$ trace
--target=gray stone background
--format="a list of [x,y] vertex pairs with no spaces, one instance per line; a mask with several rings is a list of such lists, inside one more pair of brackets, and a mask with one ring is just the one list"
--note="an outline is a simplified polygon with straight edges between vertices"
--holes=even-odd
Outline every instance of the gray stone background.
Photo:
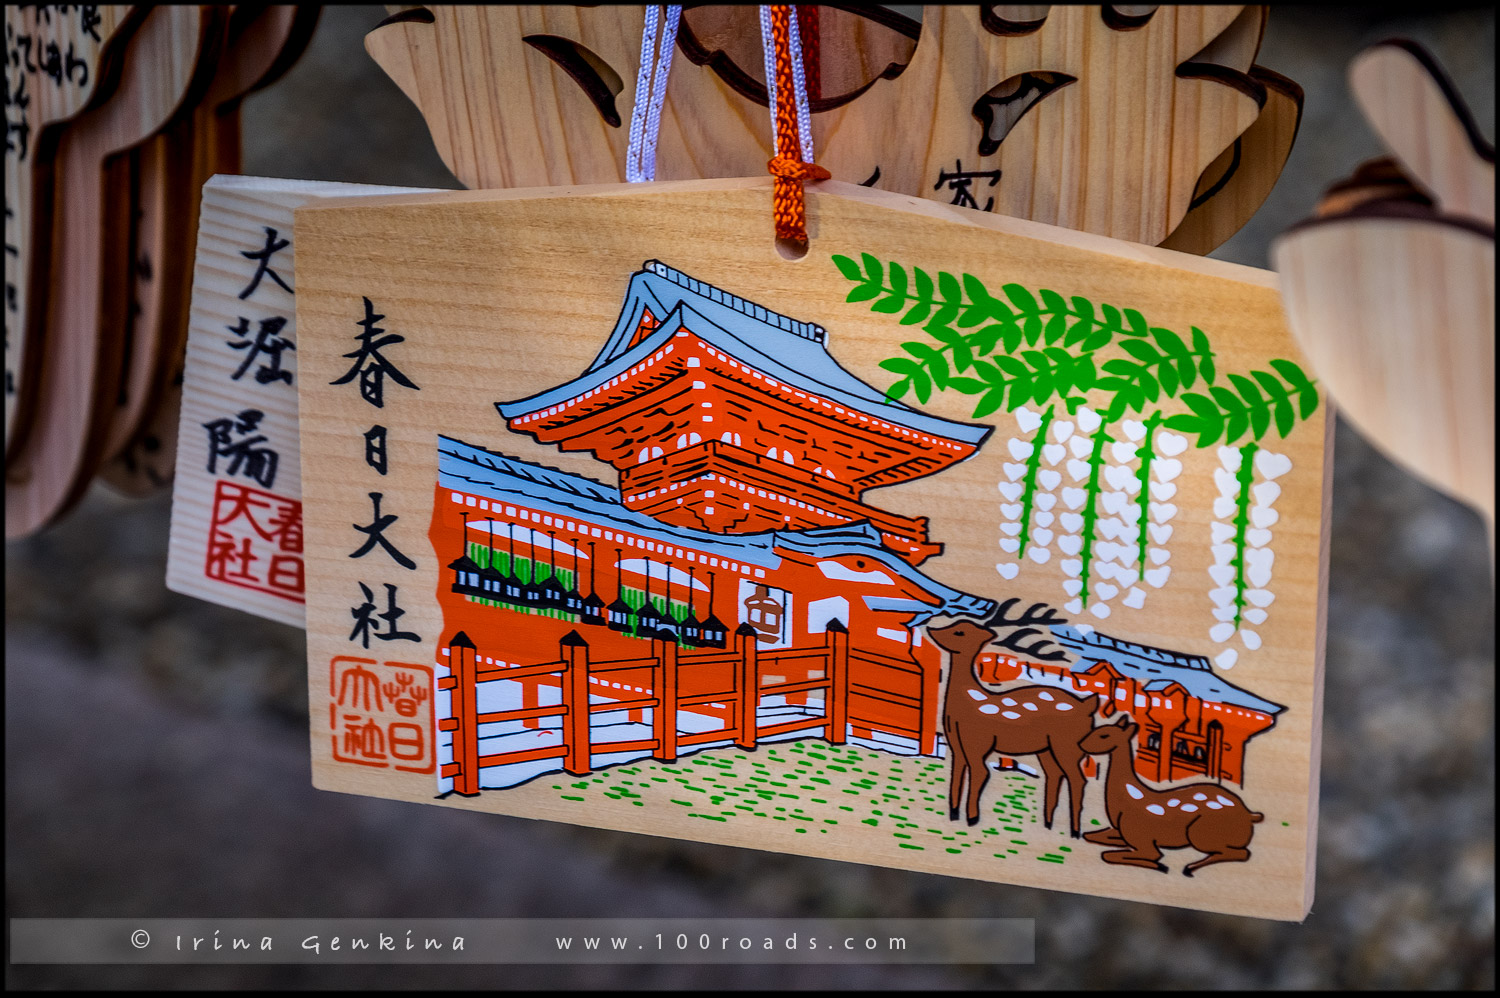
[[[1305,924],[1282,924],[325,793],[309,788],[303,633],[168,592],[163,585],[170,497],[129,502],[98,486],[63,524],[6,550],[6,900],[8,916],[517,916],[521,915],[1028,916],[1037,919],[1037,963],[1030,967],[874,968],[753,968],[7,967],[9,986],[554,987],[1494,988],[1494,592],[1481,519],[1393,466],[1346,424],[1337,433],[1317,901]],[[1301,135],[1280,183],[1259,215],[1216,256],[1264,267],[1270,238],[1310,212],[1322,189],[1380,150],[1348,96],[1343,69],[1361,46],[1394,34],[1420,40],[1446,65],[1492,139],[1494,114],[1494,10],[1427,7],[1388,10],[1275,6],[1259,62],[1297,80],[1308,93]],[[384,16],[380,7],[328,7],[308,53],[280,83],[246,104],[245,172],[262,176],[454,187],[413,108],[364,53],[360,37]]]

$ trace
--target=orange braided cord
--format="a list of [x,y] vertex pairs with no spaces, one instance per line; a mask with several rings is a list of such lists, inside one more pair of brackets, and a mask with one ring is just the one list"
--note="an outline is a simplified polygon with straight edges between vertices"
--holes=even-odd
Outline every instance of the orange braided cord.
[[791,8],[785,5],[771,6],[771,20],[777,95],[776,120],[777,147],[781,154],[768,163],[768,169],[775,179],[773,186],[773,217],[777,238],[803,244],[807,243],[805,202],[802,182],[807,179],[827,179],[827,170],[804,162],[797,127],[795,91],[790,46],[790,24]]

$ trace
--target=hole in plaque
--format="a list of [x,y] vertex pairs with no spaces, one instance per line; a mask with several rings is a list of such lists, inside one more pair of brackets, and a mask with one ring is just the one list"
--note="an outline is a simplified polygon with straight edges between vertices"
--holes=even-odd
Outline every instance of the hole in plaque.
[[[816,72],[809,81],[809,108],[812,113],[826,112],[855,101],[881,79],[896,79],[907,68],[920,37],[921,23],[884,7],[863,7],[852,5],[816,5],[819,59]],[[760,106],[768,106],[764,56],[756,6],[706,4],[684,8],[677,39],[678,48],[695,66],[706,66],[734,91]],[[809,48],[804,37],[804,53]]]
[[1019,74],[1001,82],[981,96],[974,104],[972,112],[983,128],[978,149],[980,156],[989,156],[995,153],[1006,136],[1023,116],[1042,99],[1060,88],[1076,81],[1076,77],[1062,73],[1039,71]]
[[613,127],[621,127],[622,120],[615,100],[623,90],[623,79],[605,60],[580,43],[555,35],[537,34],[524,36],[523,40],[550,58],[579,85],[595,106],[606,123]]

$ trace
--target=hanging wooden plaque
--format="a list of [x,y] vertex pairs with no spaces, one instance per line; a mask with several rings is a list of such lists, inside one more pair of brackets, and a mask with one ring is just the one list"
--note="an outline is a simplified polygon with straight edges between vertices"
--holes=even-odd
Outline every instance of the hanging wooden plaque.
[[7,457],[25,441],[37,403],[35,382],[39,376],[40,350],[28,348],[29,303],[47,287],[52,229],[52,149],[58,126],[108,96],[120,77],[117,53],[145,12],[129,5],[78,6],[71,12],[38,5],[17,5],[5,7],[5,114],[7,133],[5,156],[5,428]]
[[298,355],[313,781],[320,788],[1264,917],[1302,919],[1312,896],[1331,420],[1284,324],[1273,274],[836,182],[808,185],[810,253],[793,263],[773,249],[768,178],[323,201],[296,211]]
[[293,209],[319,198],[408,193],[414,189],[218,175],[203,186],[179,424],[174,430],[176,460],[167,577],[169,589],[298,627],[303,625],[303,553],[299,472]]
[[[1267,99],[1267,78],[1250,71],[1267,16],[1265,7],[1170,5],[1125,13],[1112,6],[1009,7],[992,5],[927,5],[920,23],[883,8],[840,9],[822,4],[809,98],[819,163],[840,180],[1152,244],[1161,243],[1198,208],[1180,248],[1204,253],[1239,227],[1269,191],[1289,148],[1297,116],[1281,104],[1243,151],[1229,147],[1256,122]],[[366,36],[366,49],[424,115],[441,158],[465,185],[486,188],[623,180],[643,17],[642,6],[430,6],[398,12]],[[662,118],[657,176],[666,180],[735,175],[761,170],[770,153],[763,56],[754,6],[702,5],[685,9]],[[1195,188],[1206,170],[1225,179],[1244,159],[1245,171],[1232,190]]]
[[135,151],[135,251],[129,260],[131,300],[125,376],[100,477],[125,494],[143,496],[170,484],[180,403],[198,207],[202,186],[214,174],[239,174],[240,146],[239,106],[248,93],[273,83],[297,58],[310,39],[320,9],[287,5],[252,7],[240,5],[225,20],[225,48],[202,99]]
[[24,537],[49,524],[82,496],[103,458],[122,374],[123,338],[108,318],[122,319],[129,306],[128,271],[114,265],[128,258],[131,222],[128,183],[118,186],[124,197],[111,197],[106,182],[120,180],[119,172],[105,169],[110,158],[125,154],[166,125],[205,86],[211,74],[220,10],[210,6],[182,5],[151,8],[124,46],[119,84],[110,99],[74,120],[57,140],[52,211],[51,268],[30,278],[34,291],[26,320],[27,352],[35,357],[35,413],[30,425],[22,424],[9,444],[6,467],[6,537]]

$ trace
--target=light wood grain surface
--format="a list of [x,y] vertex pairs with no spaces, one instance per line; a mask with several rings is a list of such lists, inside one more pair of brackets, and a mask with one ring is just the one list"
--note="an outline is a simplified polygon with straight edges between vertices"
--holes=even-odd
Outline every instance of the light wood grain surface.
[[1252,126],[1206,170],[1195,191],[1193,206],[1162,246],[1183,252],[1206,254],[1221,245],[1242,228],[1266,200],[1279,177],[1299,131],[1304,96],[1301,88],[1289,79],[1258,65],[1248,72],[1266,90],[1267,102]]
[[1472,218],[1494,227],[1495,172],[1493,147],[1483,139],[1451,81],[1431,57],[1414,45],[1387,43],[1367,48],[1349,67],[1350,86],[1368,122],[1414,183],[1433,196],[1444,212]]
[[[895,79],[877,78],[858,98],[812,116],[818,160],[840,180],[872,183],[882,189],[958,203],[960,195],[950,175],[979,173],[966,181],[971,206],[1150,244],[1160,243],[1182,221],[1201,173],[1256,119],[1264,93],[1246,74],[1229,66],[1258,42],[1255,16],[1238,23],[1243,7],[1161,7],[1141,27],[1112,28],[1100,7],[1056,7],[1037,28],[1006,35],[983,25],[978,5],[925,8],[920,39],[907,67]],[[433,7],[404,13],[367,35],[367,50],[423,112],[441,156],[462,182],[474,189],[622,180],[643,8]],[[761,173],[771,153],[769,113],[708,66],[698,66],[676,54],[661,123],[657,178],[661,180]],[[1038,71],[1074,78],[1022,113],[996,150],[990,148],[975,106],[988,91]],[[568,40],[609,68],[614,126],[566,70],[525,38],[542,35]],[[1226,60],[1211,69],[1178,66],[1198,57]],[[868,75],[878,58],[843,75]],[[750,47],[740,43],[737,59],[750,60]],[[838,43],[858,42],[858,35],[844,31]],[[1210,47],[1234,25],[1231,40]]]
[[[808,185],[811,252],[797,263],[776,254],[767,224],[769,181],[764,178],[505,192],[468,192],[323,203],[297,211],[299,375],[314,783],[322,788],[433,803],[435,778],[336,762],[331,755],[329,664],[336,655],[373,655],[350,641],[357,582],[399,584],[402,626],[422,639],[398,649],[401,660],[436,664],[445,625],[435,599],[449,555],[428,544],[437,470],[437,435],[447,434],[548,467],[613,482],[613,474],[586,454],[564,453],[507,430],[494,405],[565,383],[587,367],[615,322],[628,279],[651,258],[827,331],[827,349],[847,372],[883,390],[897,379],[879,365],[919,331],[844,298],[852,287],[829,257],[864,254],[929,270],[973,274],[994,290],[1006,282],[1128,306],[1168,328],[1202,327],[1212,339],[1220,372],[1241,372],[1300,355],[1285,326],[1274,274],[835,182]],[[1251,742],[1245,800],[1267,818],[1256,829],[1251,862],[1219,865],[1193,879],[1100,863],[1094,846],[1061,839],[1074,850],[1065,865],[1008,863],[985,854],[898,850],[888,832],[847,824],[816,838],[774,822],[685,823],[675,805],[634,807],[625,799],[585,808],[560,798],[547,778],[469,799],[446,795],[439,804],[1220,911],[1300,920],[1312,902],[1331,423],[1325,404],[1267,448],[1281,453],[1274,537],[1276,599],[1255,651],[1243,650],[1223,678],[1286,707],[1273,728]],[[996,572],[1007,435],[1026,436],[1016,415],[1000,412],[981,419],[997,429],[980,453],[941,474],[881,490],[879,504],[900,515],[930,517],[931,536],[947,548],[920,569],[950,586],[993,597],[1063,601],[1063,556],[1026,565],[1012,582]],[[1122,608],[1098,627],[1117,638],[1218,657],[1210,596],[1220,457],[1216,447],[1187,447],[1177,481],[1170,579],[1139,611]],[[348,369],[368,296],[384,330],[405,339],[384,353],[419,390],[387,384],[382,409],[370,408],[353,383],[334,384]],[[399,517],[384,534],[417,565],[407,572],[382,552],[355,559],[375,490],[383,493],[382,513]],[[376,416],[388,430],[389,473],[380,476],[366,464],[362,436]],[[949,419],[972,421],[973,397],[939,391],[920,409]],[[1085,816],[1100,816],[1097,782],[1085,794]],[[841,812],[804,803],[815,821]]]
[[136,259],[136,333],[131,343],[150,353],[133,355],[123,404],[113,425],[101,477],[125,494],[145,495],[169,483],[176,457],[165,442],[175,438],[190,303],[198,204],[203,183],[216,174],[238,174],[240,142],[239,103],[250,93],[270,84],[293,63],[310,38],[319,11],[284,4],[261,8],[239,7],[224,21],[224,49],[204,96],[141,147],[139,183],[159,188],[137,223],[155,234],[155,266],[142,269]]
[[[302,597],[251,587],[207,575],[217,482],[232,480],[221,460],[217,474],[209,472],[209,439],[204,425],[254,408],[264,414],[259,429],[279,458],[276,475],[265,491],[295,503],[301,500],[296,376],[298,363],[295,297],[266,275],[246,298],[239,297],[251,284],[258,265],[241,254],[263,250],[269,228],[288,243],[271,258],[275,273],[292,289],[297,287],[293,209],[321,198],[400,193],[402,188],[230,176],[209,179],[202,191],[181,402],[166,445],[152,452],[174,457],[172,517],[168,553],[167,586],[175,591],[298,627],[304,624]],[[264,351],[237,377],[253,348],[232,348],[231,342],[254,341],[264,320],[285,320],[273,334],[294,344],[280,353],[277,364],[292,380],[257,381],[257,371],[274,363]],[[234,332],[247,319],[247,334]]]
[[[1351,63],[1350,81],[1360,107],[1399,165],[1399,173],[1383,162],[1368,164],[1320,205],[1317,219],[1294,226],[1272,245],[1273,264],[1283,277],[1286,309],[1291,328],[1352,422],[1385,452],[1429,482],[1477,507],[1490,521],[1493,557],[1494,477],[1494,149],[1484,141],[1456,89],[1432,57],[1410,42],[1387,42],[1366,49]],[[1433,201],[1430,205],[1412,194],[1411,184]]]
[[[40,356],[25,332],[31,327],[29,302],[46,284],[50,253],[52,192],[50,135],[55,128],[109,94],[118,72],[111,44],[128,36],[141,16],[140,9],[127,5],[83,6],[68,14],[35,6],[7,5],[5,9],[6,40],[5,85],[11,97],[6,103],[5,275],[6,279],[5,394],[6,454],[23,442],[31,424]],[[57,52],[55,63],[48,52]]]
[[44,310],[32,309],[26,332],[32,345],[41,344],[35,424],[17,453],[7,456],[7,537],[25,536],[44,526],[80,497],[103,457],[112,406],[103,404],[118,392],[123,341],[118,322],[128,309],[128,275],[111,267],[102,254],[121,244],[120,236],[130,225],[128,193],[105,189],[104,163],[109,157],[124,153],[162,128],[212,75],[205,50],[214,38],[217,9],[191,6],[153,8],[124,50],[121,82],[109,100],[72,123],[60,138],[55,165],[54,252],[57,262],[49,276]]

